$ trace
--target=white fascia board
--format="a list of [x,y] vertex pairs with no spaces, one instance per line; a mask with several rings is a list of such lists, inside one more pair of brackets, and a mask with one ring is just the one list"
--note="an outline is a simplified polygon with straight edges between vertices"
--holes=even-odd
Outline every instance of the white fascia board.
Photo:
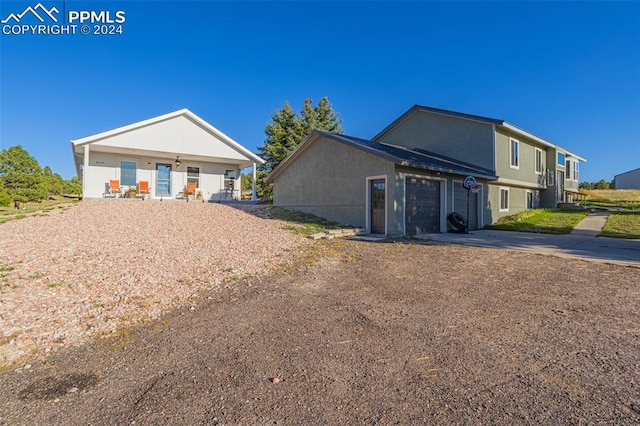
[[185,115],[191,111],[185,109],[177,111],[134,123],[114,129],[71,141],[76,146],[80,146],[92,143],[133,130],[144,127],[182,115]]
[[507,122],[503,122],[501,126],[515,133],[533,140],[539,143],[544,146],[552,148],[556,148],[557,146],[541,138],[512,125]]
[[76,140],[71,140],[72,145],[77,147],[92,143],[140,128],[148,126],[177,117],[183,116],[201,127],[211,134],[217,137],[250,160],[259,164],[264,164],[264,160],[241,145],[227,135],[216,128],[186,108],[177,111],[159,116],[114,129]]
[[585,158],[572,153],[560,147],[541,138],[519,128],[510,124],[507,122],[503,122],[502,127],[531,139],[547,147],[558,149],[562,149],[566,155],[577,159],[583,162],[588,162]]
[[588,160],[582,157],[565,150],[565,154],[569,157],[570,157],[574,158],[578,160],[586,163],[587,161]]
[[221,131],[214,127],[210,124],[195,114],[190,111],[185,109],[184,115],[204,128],[204,129],[217,136],[224,141],[233,148],[243,154],[251,160],[255,162],[260,164],[264,164],[266,162],[264,160],[241,145]]

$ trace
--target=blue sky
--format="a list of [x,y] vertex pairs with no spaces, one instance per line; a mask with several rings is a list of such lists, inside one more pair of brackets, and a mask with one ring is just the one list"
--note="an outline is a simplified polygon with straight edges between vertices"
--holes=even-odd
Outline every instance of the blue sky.
[[[616,174],[640,167],[640,2],[313,2],[105,1],[41,1],[45,7],[69,10],[126,11],[122,35],[0,35],[0,148],[21,144],[44,165],[68,178],[75,174],[69,141],[186,107],[253,151],[264,142],[264,128],[274,111],[287,101],[298,111],[307,96],[316,101],[326,95],[342,118],[345,134],[366,138],[372,137],[415,103],[503,119],[589,159],[581,168],[580,181],[611,180]],[[39,2],[0,2],[0,20]]]

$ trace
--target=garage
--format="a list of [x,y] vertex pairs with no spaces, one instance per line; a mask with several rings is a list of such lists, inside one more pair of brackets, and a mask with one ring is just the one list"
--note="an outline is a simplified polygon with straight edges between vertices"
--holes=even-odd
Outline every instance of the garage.
[[415,235],[441,232],[441,181],[438,180],[414,177],[406,177],[405,220],[405,235]]

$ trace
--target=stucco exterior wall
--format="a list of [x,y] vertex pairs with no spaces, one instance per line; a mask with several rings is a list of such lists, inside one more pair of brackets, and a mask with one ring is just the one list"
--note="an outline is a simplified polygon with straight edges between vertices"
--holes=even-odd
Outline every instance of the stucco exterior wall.
[[[323,137],[319,137],[308,145],[274,181],[274,205],[289,209],[310,213],[345,225],[366,228],[366,217],[367,177],[380,176],[387,176],[386,199],[387,224],[393,212],[395,192],[394,163]],[[388,227],[386,232],[392,235],[396,231]]]
[[[532,189],[494,184],[487,185],[488,191],[488,201],[487,208],[490,219],[485,219],[485,224],[487,225],[495,222],[502,217],[512,215],[527,210],[527,192],[532,192],[535,200],[534,208],[540,207],[540,197],[541,191]],[[509,207],[508,211],[502,212],[500,210],[500,188],[507,188],[509,192]]]
[[494,161],[493,126],[489,124],[425,111],[417,111],[376,140],[380,142],[412,148],[420,148],[435,153],[492,170],[494,169]]
[[[224,196],[224,170],[235,170],[238,177],[240,172],[237,165],[205,162],[183,162],[177,170],[174,162],[176,158],[162,158],[140,155],[126,155],[89,151],[89,165],[83,170],[85,185],[83,198],[102,198],[109,180],[114,179],[121,180],[120,167],[120,161],[129,161],[137,163],[136,181],[147,180],[151,185],[151,198],[161,198],[156,195],[157,180],[156,163],[171,164],[172,168],[171,175],[171,193],[170,198],[175,198],[177,194],[183,190],[187,182],[187,167],[193,166],[200,168],[200,180],[198,190],[202,192],[204,200],[216,201]],[[239,189],[239,179],[236,183],[236,189]],[[146,163],[151,163],[150,167]]]
[[[537,144],[521,136],[516,136],[500,130],[496,130],[496,173],[500,178],[512,180],[532,185],[540,185],[544,186],[545,180],[545,172],[548,163],[547,158],[547,148]],[[518,141],[519,149],[519,163],[518,168],[511,167],[511,139]],[[537,174],[535,170],[535,154],[536,148],[542,151],[542,174]]]

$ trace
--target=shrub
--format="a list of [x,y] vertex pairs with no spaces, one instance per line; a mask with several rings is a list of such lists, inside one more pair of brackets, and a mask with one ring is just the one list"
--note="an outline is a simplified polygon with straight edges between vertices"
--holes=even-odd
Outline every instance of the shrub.
[[12,202],[14,200],[5,192],[0,192],[0,206],[5,207],[9,206]]

